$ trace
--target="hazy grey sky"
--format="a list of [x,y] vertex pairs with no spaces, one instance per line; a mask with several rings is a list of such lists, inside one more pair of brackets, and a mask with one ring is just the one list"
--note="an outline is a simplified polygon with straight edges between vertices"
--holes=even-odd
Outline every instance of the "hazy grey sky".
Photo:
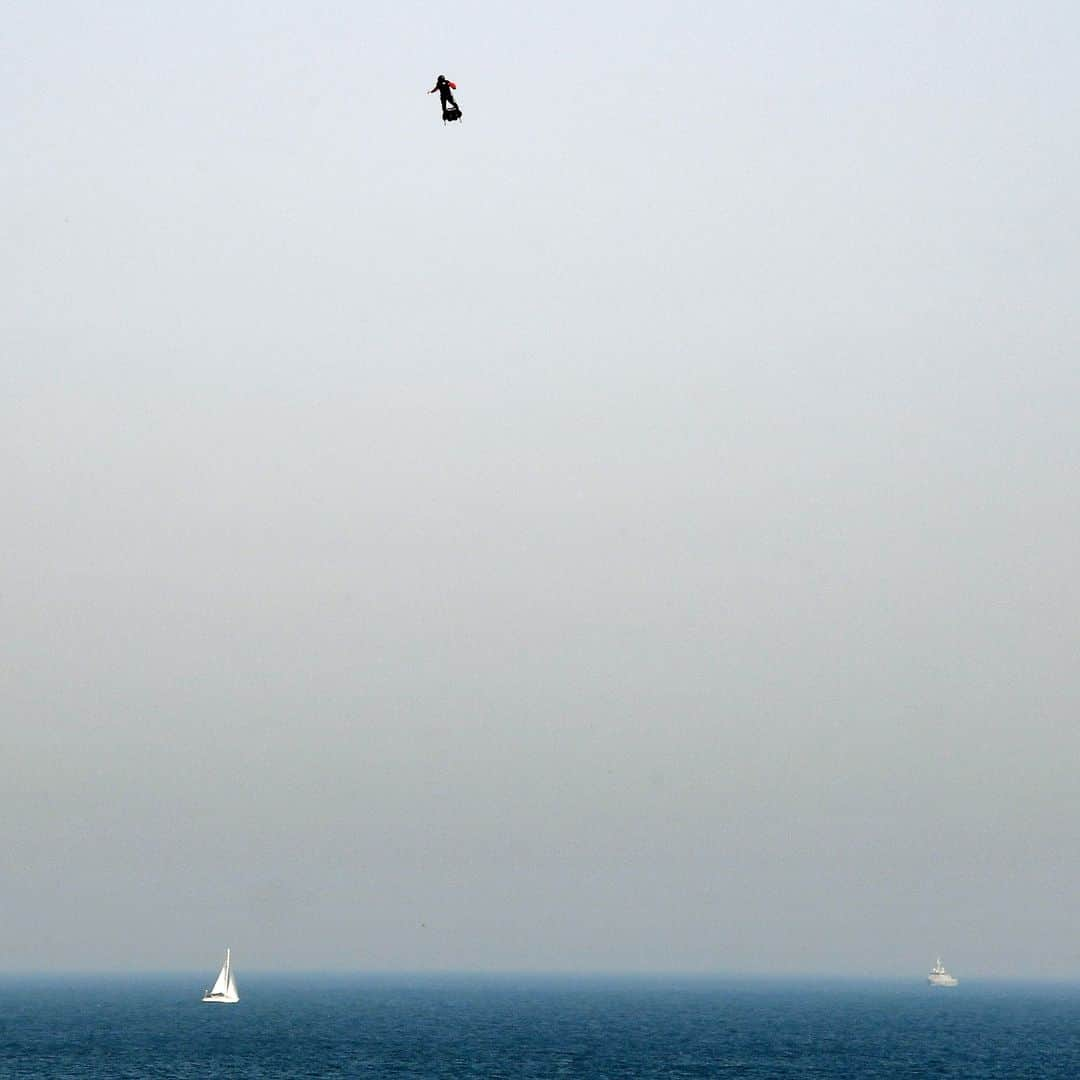
[[[202,968],[211,976],[226,943],[245,968],[657,969],[922,975],[938,950],[958,974],[1079,974],[1080,647],[1077,111],[1079,14],[1074,3],[699,3],[194,3],[4,3],[0,282],[0,487],[3,497],[0,969]],[[428,90],[440,71],[457,81],[464,122],[444,128]]]

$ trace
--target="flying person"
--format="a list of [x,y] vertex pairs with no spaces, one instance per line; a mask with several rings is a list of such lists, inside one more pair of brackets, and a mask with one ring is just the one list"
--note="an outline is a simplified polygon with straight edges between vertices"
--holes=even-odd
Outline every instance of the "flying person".
[[429,90],[428,95],[439,91],[442,108],[444,122],[448,120],[458,120],[462,116],[461,111],[453,95],[453,90],[457,89],[456,84],[450,81],[443,75],[439,75],[433,88]]

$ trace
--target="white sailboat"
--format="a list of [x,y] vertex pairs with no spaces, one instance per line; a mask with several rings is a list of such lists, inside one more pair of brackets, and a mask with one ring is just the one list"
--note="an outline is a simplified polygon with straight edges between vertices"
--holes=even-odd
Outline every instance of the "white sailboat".
[[223,965],[211,989],[206,992],[202,998],[202,1002],[227,1003],[238,1003],[239,997],[235,978],[231,965],[230,949],[227,947]]

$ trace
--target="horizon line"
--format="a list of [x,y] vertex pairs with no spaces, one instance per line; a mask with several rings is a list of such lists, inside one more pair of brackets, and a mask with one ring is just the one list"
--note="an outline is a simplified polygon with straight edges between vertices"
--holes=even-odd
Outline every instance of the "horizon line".
[[[444,969],[288,968],[244,968],[244,977],[267,977],[416,978],[483,978],[656,979],[778,981],[820,980],[905,983],[926,981],[926,974],[913,972],[887,973],[829,971],[825,970],[775,971],[656,969],[548,969],[540,968]],[[163,968],[98,968],[0,969],[0,978],[19,978],[46,979],[53,978],[174,976],[206,978],[205,968]],[[960,977],[960,983],[1005,981],[1030,982],[1080,983],[1080,974],[1026,974],[1007,972],[977,972]]]

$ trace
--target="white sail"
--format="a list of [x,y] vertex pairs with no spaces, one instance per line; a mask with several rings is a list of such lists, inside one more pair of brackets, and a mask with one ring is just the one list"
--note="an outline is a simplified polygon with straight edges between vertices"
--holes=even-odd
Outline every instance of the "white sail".
[[230,972],[230,959],[228,950],[227,949],[226,958],[213,985],[209,993],[212,995],[220,995],[226,992],[228,984]]
[[223,965],[211,989],[202,997],[203,1002],[236,1003],[239,999],[235,978],[231,966],[231,950],[227,948]]

